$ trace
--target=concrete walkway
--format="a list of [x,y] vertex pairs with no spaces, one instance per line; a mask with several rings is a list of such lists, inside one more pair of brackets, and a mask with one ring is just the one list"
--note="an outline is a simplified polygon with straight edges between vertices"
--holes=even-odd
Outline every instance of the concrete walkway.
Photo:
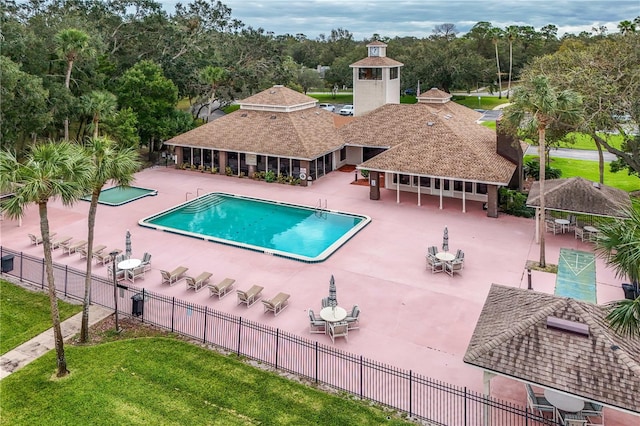
[[[51,328],[30,340],[10,351],[0,357],[0,380],[8,376],[49,351],[55,348],[53,329]],[[61,326],[63,337],[65,341],[80,332],[82,317],[82,312],[81,312],[62,322]],[[92,325],[104,319],[113,313],[113,311],[96,305],[91,305],[89,311],[89,323]]]

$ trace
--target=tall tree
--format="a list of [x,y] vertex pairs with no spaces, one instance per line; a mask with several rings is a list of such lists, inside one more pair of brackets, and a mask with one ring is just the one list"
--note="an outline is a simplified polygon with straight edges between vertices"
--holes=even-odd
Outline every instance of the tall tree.
[[599,226],[599,232],[596,244],[596,251],[600,257],[606,260],[607,264],[613,267],[618,278],[628,278],[634,286],[638,296],[635,300],[626,300],[615,302],[612,306],[607,318],[612,327],[623,334],[640,336],[640,295],[639,291],[640,271],[640,203],[636,202],[627,211],[628,218],[603,222]]
[[40,219],[40,229],[43,241],[43,251],[54,335],[57,364],[57,376],[62,377],[68,374],[58,307],[54,277],[49,224],[47,207],[50,200],[60,198],[64,205],[71,205],[85,193],[90,173],[90,167],[78,146],[65,142],[57,143],[50,142],[32,147],[23,163],[17,161],[16,157],[8,151],[0,151],[0,188],[11,191],[16,195],[4,204],[3,209],[11,218],[22,218],[27,205],[35,203],[38,207]]
[[495,51],[495,56],[497,69],[498,85],[498,96],[500,100],[502,96],[501,76],[501,72],[498,49],[499,41],[503,34],[501,29],[497,28],[492,28],[489,34],[493,43]]
[[223,68],[214,66],[208,65],[200,72],[200,77],[203,82],[208,85],[209,89],[208,98],[208,116],[211,116],[212,111],[212,107],[215,101],[217,96],[216,91],[217,87],[226,77],[226,72]]
[[[529,80],[523,80],[521,86],[516,89],[512,98],[512,105],[505,108],[504,127],[516,135],[521,126],[527,134],[538,133],[539,163],[540,207],[538,219],[538,230],[544,230],[545,204],[545,171],[546,133],[547,129],[552,128],[556,131],[570,131],[572,127],[578,124],[582,118],[582,102],[580,97],[574,92],[568,90],[558,91],[550,84],[548,78],[543,75],[538,75]],[[540,258],[539,263],[542,268],[546,267],[544,232],[540,232]]]
[[83,95],[81,99],[83,110],[92,117],[92,125],[93,137],[96,138],[99,136],[99,123],[103,117],[112,115],[116,112],[117,106],[117,100],[116,96],[109,92],[105,91],[98,91],[96,90],[87,95]]
[[101,190],[107,182],[112,181],[119,185],[128,186],[134,178],[134,174],[140,167],[137,151],[133,148],[122,148],[110,139],[102,137],[92,137],[84,146],[86,158],[91,166],[91,174],[88,186],[91,190],[91,199],[88,217],[87,255],[85,285],[82,320],[81,324],[80,341],[86,343],[89,337],[89,310],[92,278],[91,274],[95,224],[99,197]]
[[[90,38],[86,32],[73,28],[69,28],[58,32],[55,37],[58,54],[67,61],[67,68],[65,76],[65,86],[69,91],[72,71],[74,63],[79,58],[81,54],[91,52],[89,44]],[[69,119],[67,116],[64,121],[64,139],[69,140]]]
[[505,33],[509,46],[509,67],[508,80],[507,99],[509,98],[511,91],[512,72],[513,66],[513,43],[517,36],[518,32],[518,27],[514,26],[508,26]]

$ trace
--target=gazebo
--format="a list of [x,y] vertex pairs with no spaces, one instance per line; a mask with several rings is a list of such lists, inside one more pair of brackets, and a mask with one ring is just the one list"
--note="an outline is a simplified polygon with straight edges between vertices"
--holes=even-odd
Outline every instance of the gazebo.
[[[622,336],[611,329],[606,321],[607,307],[577,300],[534,291],[503,286],[493,284],[488,295],[464,357],[464,362],[484,370],[485,393],[490,394],[490,381],[496,374],[600,404],[640,416],[640,338],[633,336]],[[562,328],[557,324],[569,324]]]
[[[562,179],[545,180],[545,210],[550,210],[604,217],[613,217],[622,218],[626,217],[626,210],[631,208],[631,200],[628,192],[579,177]],[[527,206],[536,208],[536,218],[540,213],[540,186],[537,180],[531,188],[526,202]],[[536,221],[536,242],[539,238],[539,221]]]

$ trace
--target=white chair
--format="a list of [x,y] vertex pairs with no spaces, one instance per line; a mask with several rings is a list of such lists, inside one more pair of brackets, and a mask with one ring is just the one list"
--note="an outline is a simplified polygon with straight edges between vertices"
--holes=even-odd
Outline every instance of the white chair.
[[350,313],[348,313],[346,318],[345,319],[348,325],[348,329],[350,330],[359,329],[359,320],[360,310],[358,306],[359,305],[354,305]]
[[555,220],[551,219],[546,219],[545,222],[545,227],[547,232],[553,232],[554,235],[561,231],[561,226],[557,224],[556,224]]
[[544,413],[551,413],[551,415],[555,417],[556,408],[542,395],[536,395],[530,384],[524,384],[527,392],[527,400],[529,407],[534,413],[538,412],[541,417],[544,417]]
[[432,273],[442,272],[444,269],[444,263],[440,260],[430,254],[426,254],[426,262],[427,270],[431,269]]
[[137,267],[129,270],[126,270],[127,279],[134,283],[136,278],[144,278],[146,270],[144,265],[141,265]]
[[348,325],[346,321],[340,321],[342,322],[328,323],[329,329],[328,329],[332,342],[335,343],[335,337],[344,337],[348,342],[348,329],[349,331]]
[[308,310],[309,315],[310,325],[310,334],[326,334],[326,322],[320,318],[316,317],[314,311],[311,309]]

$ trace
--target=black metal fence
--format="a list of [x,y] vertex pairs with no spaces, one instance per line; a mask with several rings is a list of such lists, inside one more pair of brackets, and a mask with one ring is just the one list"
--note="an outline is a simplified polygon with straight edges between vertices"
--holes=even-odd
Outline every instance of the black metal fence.
[[[553,421],[537,416],[525,407],[498,400],[473,391],[429,378],[425,376],[343,351],[281,330],[203,306],[120,283],[118,287],[118,310],[123,314],[137,317],[142,321],[267,364],[275,368],[348,393],[364,400],[369,400],[396,410],[412,418],[438,425],[482,425],[501,426],[556,425]],[[13,251],[0,246],[0,255],[3,260],[3,272],[18,279],[46,288],[44,259]],[[85,271],[54,263],[54,276],[58,294],[72,299],[83,300]],[[113,283],[109,279],[93,275],[92,280],[91,303],[114,309]],[[8,271],[4,262],[12,256],[12,270]]]

